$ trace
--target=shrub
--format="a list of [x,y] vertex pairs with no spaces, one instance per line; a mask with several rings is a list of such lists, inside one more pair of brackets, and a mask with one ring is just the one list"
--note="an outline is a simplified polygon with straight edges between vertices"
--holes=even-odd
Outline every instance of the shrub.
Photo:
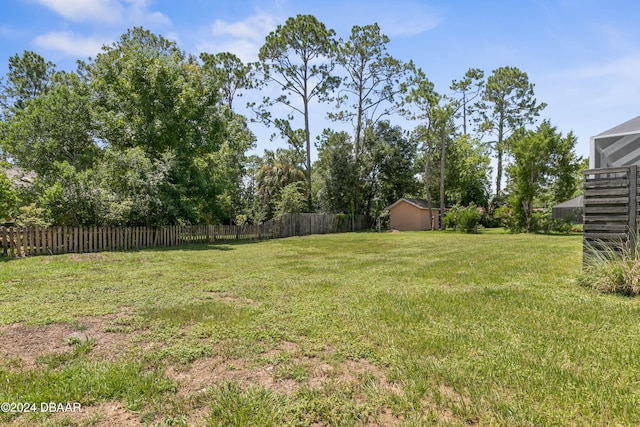
[[460,207],[459,205],[455,205],[449,209],[445,214],[443,218],[443,224],[444,224],[446,228],[450,228],[454,230],[456,230],[458,221],[457,218]]
[[477,227],[482,217],[481,211],[475,204],[471,203],[468,207],[462,207],[456,205],[449,209],[445,215],[443,221],[445,226],[454,230],[458,230],[466,232],[473,232],[477,231]]
[[16,219],[16,223],[21,227],[44,228],[51,226],[51,221],[48,213],[46,209],[38,207],[35,204],[19,207],[19,213]]
[[476,205],[472,203],[467,207],[460,210],[457,217],[457,228],[468,233],[477,231],[477,227],[480,221],[481,217],[481,213],[479,209]]
[[507,206],[501,206],[494,211],[494,217],[499,220],[501,225],[507,230],[512,233],[519,233],[524,230],[513,209]]
[[640,246],[636,243],[634,247],[628,242],[612,246],[600,241],[592,245],[587,245],[585,253],[585,262],[582,273],[577,281],[584,286],[590,287],[601,292],[621,294],[631,296],[640,295]]

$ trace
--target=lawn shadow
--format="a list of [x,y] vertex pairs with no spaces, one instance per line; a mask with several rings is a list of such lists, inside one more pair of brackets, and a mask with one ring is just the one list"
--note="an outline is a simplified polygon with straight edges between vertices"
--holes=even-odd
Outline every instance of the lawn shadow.
[[235,250],[235,247],[256,244],[266,240],[226,240],[213,243],[204,243],[188,244],[177,246],[151,248],[139,249],[142,250],[147,250],[164,252],[179,251],[204,251],[208,250],[227,251]]
[[[105,253],[116,253],[120,252],[125,253],[133,253],[145,251],[161,252],[184,251],[206,251],[210,250],[217,251],[230,251],[235,250],[235,247],[240,246],[255,244],[265,241],[266,240],[226,240],[213,243],[204,243],[186,244],[179,246],[159,247],[141,248],[116,251],[89,252],[75,253],[79,255]],[[0,263],[15,261],[26,258],[24,256],[18,257],[5,256],[0,254]],[[37,257],[48,256],[54,256],[68,254],[73,254],[71,253],[65,253],[63,254],[44,254],[32,255]]]

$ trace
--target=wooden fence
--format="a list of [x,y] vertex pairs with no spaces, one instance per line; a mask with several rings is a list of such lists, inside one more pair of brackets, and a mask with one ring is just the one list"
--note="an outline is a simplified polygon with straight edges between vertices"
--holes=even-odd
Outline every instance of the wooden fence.
[[589,248],[604,249],[609,248],[620,249],[625,246],[635,251],[638,226],[639,201],[638,192],[638,166],[633,166],[624,167],[586,170],[585,175],[583,253]]
[[285,214],[268,221],[263,224],[265,232],[274,237],[283,237],[300,236],[314,234],[338,233],[367,230],[371,228],[372,224],[370,217],[362,215],[351,217],[340,215],[303,213],[304,214]]
[[13,226],[0,226],[0,245],[2,249],[0,255],[14,257],[55,254],[130,250],[160,247],[174,247],[192,244],[203,244],[234,240],[252,240],[315,234],[364,230],[368,223],[367,217],[346,221],[337,215],[295,214],[287,214],[259,225],[209,225],[150,227],[69,227],[25,228]]

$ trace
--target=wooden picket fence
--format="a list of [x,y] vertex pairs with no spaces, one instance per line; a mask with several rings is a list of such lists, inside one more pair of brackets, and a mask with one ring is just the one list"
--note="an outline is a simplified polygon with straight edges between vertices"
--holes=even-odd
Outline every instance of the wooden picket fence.
[[192,244],[205,244],[236,240],[253,240],[363,230],[371,224],[365,217],[347,221],[335,215],[313,214],[288,214],[258,225],[206,225],[151,227],[69,227],[25,228],[14,226],[0,226],[0,243],[2,256],[15,257],[71,253],[87,253],[109,251],[118,251],[165,247],[177,247]]
[[190,244],[211,243],[218,241],[262,239],[272,237],[263,233],[259,226],[248,225],[244,226],[220,225],[196,225],[192,226],[143,227],[56,227],[42,228],[0,227],[0,235],[2,250],[2,255],[11,257],[71,253],[88,253],[95,252],[131,250],[162,247],[176,247]]

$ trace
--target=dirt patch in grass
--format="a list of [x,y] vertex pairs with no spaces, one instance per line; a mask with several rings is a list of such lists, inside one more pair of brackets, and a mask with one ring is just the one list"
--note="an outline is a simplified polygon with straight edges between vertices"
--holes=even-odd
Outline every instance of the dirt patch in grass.
[[112,332],[105,332],[105,326],[118,317],[114,315],[91,317],[82,318],[75,322],[56,323],[42,326],[15,324],[0,326],[0,360],[8,361],[10,366],[20,369],[33,369],[38,366],[38,357],[73,352],[73,342],[95,340],[92,353],[97,355],[106,360],[113,360],[127,351],[129,344],[129,338],[127,334]]
[[[322,388],[326,383],[348,384],[360,382],[368,377],[376,380],[381,388],[396,393],[401,393],[400,388],[388,380],[383,369],[365,359],[349,360],[339,363],[331,363],[320,357],[304,355],[296,343],[284,341],[264,352],[258,360],[250,360],[235,357],[226,359],[222,356],[200,359],[187,366],[168,366],[167,375],[179,383],[179,394],[186,395],[207,391],[211,387],[227,382],[235,382],[246,386],[253,385],[288,394],[292,394],[305,385],[311,388]],[[219,346],[226,345],[222,341]]]
[[[69,258],[74,261],[88,261],[105,260],[109,259],[106,255],[99,253],[83,253],[81,254],[72,254]],[[116,260],[111,260],[114,261],[118,261]]]
[[216,356],[215,358],[200,359],[195,361],[186,369],[169,367],[167,371],[168,376],[180,383],[178,394],[190,395],[196,393],[204,393],[211,387],[227,382],[234,381],[247,386],[251,384],[264,387],[279,392],[292,393],[299,387],[294,380],[279,380],[274,378],[273,371],[273,366],[252,366],[243,359],[234,359],[225,361]]

